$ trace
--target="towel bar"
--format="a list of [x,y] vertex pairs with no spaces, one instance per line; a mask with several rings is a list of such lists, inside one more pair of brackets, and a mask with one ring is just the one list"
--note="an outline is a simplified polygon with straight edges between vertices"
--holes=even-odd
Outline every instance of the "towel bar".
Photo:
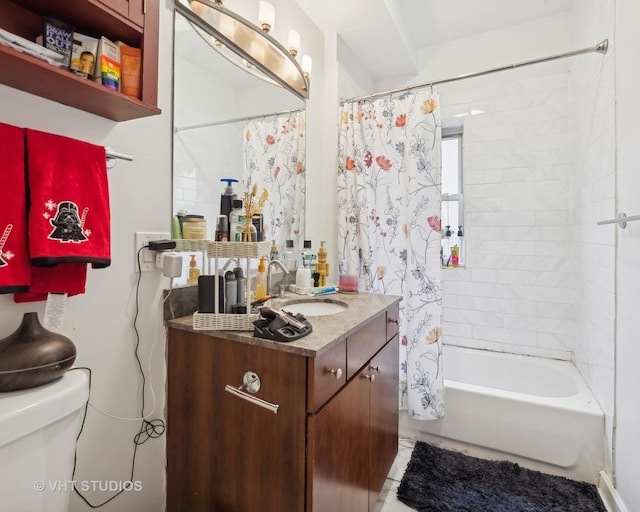
[[602,221],[599,221],[595,224],[600,225],[612,224],[617,223],[619,227],[623,229],[626,227],[626,223],[631,221],[640,220],[640,215],[628,216],[624,213],[620,213],[615,219],[611,219]]
[[[260,388],[261,384],[259,376],[256,373],[247,371],[243,377],[243,384],[239,387],[235,387],[231,385],[226,385],[224,390],[232,394],[277,414],[279,405],[271,403],[254,396],[248,393],[256,393]],[[245,388],[248,392],[243,391]]]
[[106,149],[106,154],[107,168],[109,169],[113,168],[116,164],[118,159],[123,160],[129,161],[133,161],[133,157],[129,155],[118,153],[107,147]]

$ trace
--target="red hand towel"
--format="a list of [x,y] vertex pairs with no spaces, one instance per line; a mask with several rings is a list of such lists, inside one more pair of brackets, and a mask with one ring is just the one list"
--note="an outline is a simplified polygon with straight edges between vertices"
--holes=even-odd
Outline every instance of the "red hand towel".
[[24,293],[16,293],[13,300],[17,303],[43,301],[47,299],[48,293],[65,293],[69,296],[85,293],[85,287],[87,268],[87,263],[61,263],[53,267],[31,267],[31,285],[28,292]]
[[29,216],[29,239],[31,259],[34,266],[51,266],[61,263],[91,263],[94,268],[103,268],[110,265],[110,211],[105,149],[100,146],[53,134],[26,129],[27,159],[27,171],[31,202]]
[[27,231],[26,182],[24,159],[24,132],[22,128],[0,123],[0,276],[0,293],[13,293],[27,290],[30,282],[30,264]]

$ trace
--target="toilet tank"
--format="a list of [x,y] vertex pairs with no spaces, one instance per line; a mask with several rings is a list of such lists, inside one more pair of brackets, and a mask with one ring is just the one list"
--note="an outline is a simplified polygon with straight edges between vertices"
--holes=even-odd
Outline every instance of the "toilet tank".
[[2,510],[21,512],[67,512],[73,488],[71,482],[76,441],[89,391],[89,379],[85,370],[71,370],[55,381],[35,388],[11,392],[0,393],[0,502]]

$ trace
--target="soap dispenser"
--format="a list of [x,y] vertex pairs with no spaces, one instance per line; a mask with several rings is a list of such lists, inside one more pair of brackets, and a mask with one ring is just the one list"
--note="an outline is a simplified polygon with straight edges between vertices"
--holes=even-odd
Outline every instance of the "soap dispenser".
[[255,300],[259,300],[267,296],[267,277],[265,261],[268,258],[262,257],[260,260],[258,267],[258,273],[256,279],[256,283]]
[[329,272],[329,266],[326,261],[327,261],[327,252],[325,246],[325,241],[321,241],[319,250],[318,251],[318,258],[316,266],[316,271],[319,275],[319,286],[322,287],[326,286],[326,279]]
[[198,279],[200,275],[200,270],[197,266],[196,257],[195,255],[191,255],[191,259],[190,260],[187,280],[187,284],[194,284],[198,283]]

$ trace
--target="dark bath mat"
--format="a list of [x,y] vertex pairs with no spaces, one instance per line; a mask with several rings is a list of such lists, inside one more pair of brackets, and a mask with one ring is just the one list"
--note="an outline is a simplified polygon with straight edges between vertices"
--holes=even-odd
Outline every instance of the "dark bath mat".
[[408,466],[397,491],[398,500],[420,512],[606,512],[595,486],[584,482],[579,482],[523,468],[514,463],[503,461],[490,461],[468,456],[461,453],[443,449],[417,441]]

